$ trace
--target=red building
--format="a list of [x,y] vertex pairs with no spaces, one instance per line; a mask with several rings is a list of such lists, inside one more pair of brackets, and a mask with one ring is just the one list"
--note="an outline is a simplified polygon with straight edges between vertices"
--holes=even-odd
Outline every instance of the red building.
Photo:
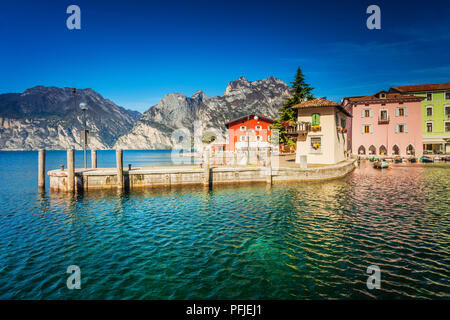
[[246,149],[247,147],[254,148],[262,148],[270,146],[270,138],[271,132],[269,128],[275,121],[275,120],[268,118],[263,114],[259,115],[255,114],[250,114],[232,120],[226,123],[226,126],[228,130],[228,144],[223,146],[226,151],[234,151],[241,148]]

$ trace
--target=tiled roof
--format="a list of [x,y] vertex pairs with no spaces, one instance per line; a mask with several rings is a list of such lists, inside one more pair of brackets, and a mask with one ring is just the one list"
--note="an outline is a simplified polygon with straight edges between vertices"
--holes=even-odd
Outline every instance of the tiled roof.
[[316,98],[316,99],[305,101],[293,106],[292,108],[295,109],[301,108],[318,107],[322,107],[336,106],[340,106],[340,103],[339,103],[322,98]]
[[446,83],[428,84],[417,85],[401,86],[396,86],[391,88],[390,91],[396,91],[405,93],[408,92],[416,92],[429,91],[442,90],[446,90],[450,89],[450,82]]
[[351,117],[351,115],[348,111],[344,109],[340,103],[322,98],[316,98],[316,99],[305,101],[293,106],[292,108],[295,109],[309,108],[320,107],[335,107],[348,116]]
[[245,121],[248,119],[253,119],[255,115],[257,115],[259,119],[259,120],[264,121],[270,123],[275,123],[275,120],[259,114],[249,114],[238,118],[233,119],[225,123],[226,127],[236,122]]
[[[400,93],[396,93],[381,91],[381,92],[367,96],[351,97],[346,98],[349,102],[354,104],[357,103],[379,103],[407,101],[421,101],[425,98],[409,95],[405,95]],[[384,97],[381,95],[384,94]]]

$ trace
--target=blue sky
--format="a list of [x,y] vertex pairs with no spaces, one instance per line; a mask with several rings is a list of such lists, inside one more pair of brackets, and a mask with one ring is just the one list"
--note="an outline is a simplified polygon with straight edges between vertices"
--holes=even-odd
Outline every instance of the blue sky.
[[[158,102],[166,93],[179,92],[190,96],[200,88],[209,96],[222,95],[228,82],[244,76],[251,81],[273,76],[290,83],[298,65],[302,68],[308,82],[315,88],[314,95],[339,101],[344,96],[369,94],[397,85],[443,82],[450,82],[450,1],[408,1],[404,0],[388,1],[260,1],[216,1],[83,1],[79,0],[35,1],[0,1],[0,93],[19,92],[36,85],[85,88],[91,88],[122,106],[142,112]],[[369,30],[366,26],[366,7],[375,3],[381,7],[381,30]],[[66,25],[66,9],[71,3],[81,7],[81,30],[67,30]]]

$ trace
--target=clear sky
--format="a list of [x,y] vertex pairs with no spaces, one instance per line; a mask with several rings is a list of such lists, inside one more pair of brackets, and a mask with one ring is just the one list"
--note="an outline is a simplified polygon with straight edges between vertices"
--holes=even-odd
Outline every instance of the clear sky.
[[[41,1],[1,0],[0,5],[0,93],[19,92],[36,85],[64,87],[91,88],[122,106],[142,112],[158,102],[165,94],[173,92],[184,93],[189,96],[200,88],[209,96],[222,95],[228,82],[244,76],[251,81],[273,76],[290,83],[298,65],[302,68],[308,82],[315,88],[314,95],[339,101],[344,96],[371,94],[394,85],[446,82],[450,82],[450,1],[363,0],[357,1],[267,1],[228,0],[186,1],[115,1],[75,0]],[[66,9],[71,3],[81,7],[81,30],[68,30],[66,26]],[[381,30],[369,30],[366,26],[366,8],[375,3],[381,8]]]

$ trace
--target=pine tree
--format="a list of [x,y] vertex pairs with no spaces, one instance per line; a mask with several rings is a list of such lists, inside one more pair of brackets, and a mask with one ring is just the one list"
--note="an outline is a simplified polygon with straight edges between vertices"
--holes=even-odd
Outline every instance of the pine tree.
[[314,95],[310,92],[314,89],[305,82],[305,78],[302,71],[300,67],[298,67],[294,82],[293,81],[290,90],[292,96],[286,99],[284,104],[279,110],[279,117],[272,127],[274,129],[278,129],[279,131],[280,143],[287,144],[292,144],[292,142],[286,135],[286,130],[282,124],[284,122],[297,122],[297,110],[292,109],[293,106],[300,103],[305,99],[310,100],[314,99]]

